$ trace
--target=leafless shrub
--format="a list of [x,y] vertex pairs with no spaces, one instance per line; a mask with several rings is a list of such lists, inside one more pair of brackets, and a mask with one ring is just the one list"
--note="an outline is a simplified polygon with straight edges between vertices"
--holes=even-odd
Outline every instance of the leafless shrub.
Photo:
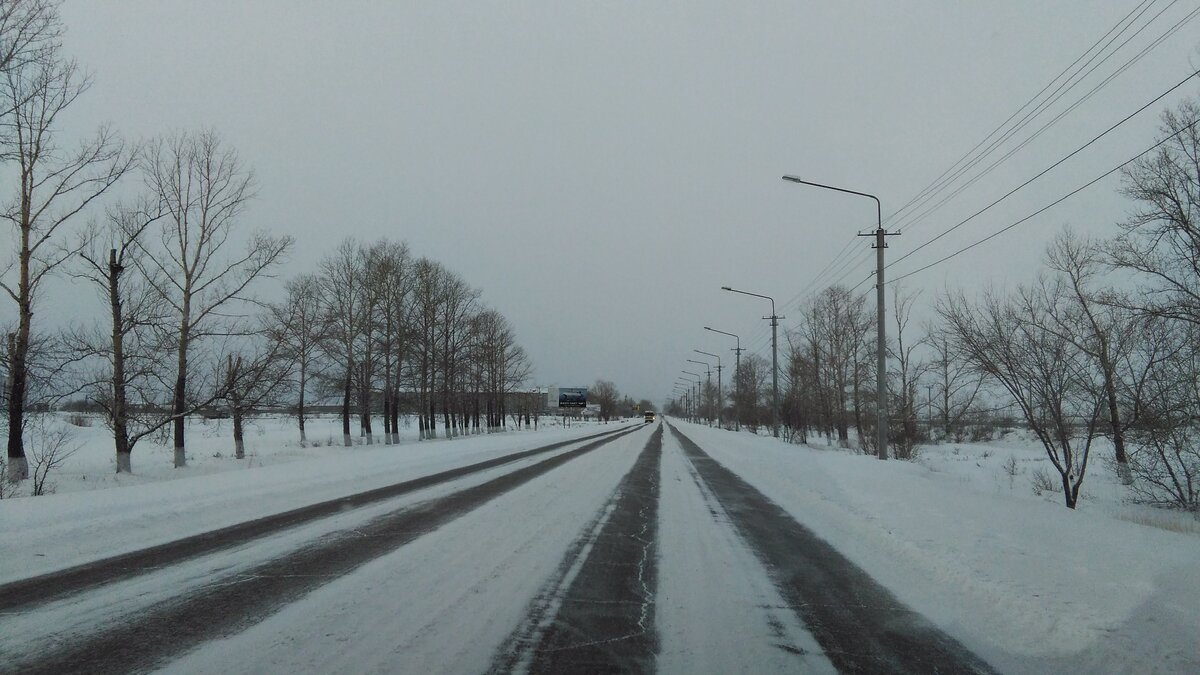
[[1060,481],[1051,476],[1045,469],[1039,469],[1031,474],[1030,479],[1031,484],[1034,495],[1040,496],[1046,493],[1061,493],[1063,488]]
[[1014,486],[1015,477],[1021,473],[1018,461],[1016,460],[1015,456],[1010,455],[1006,461],[1002,465],[1002,469],[1009,479],[1010,485],[1010,491]]
[[33,482],[32,495],[37,496],[53,493],[55,484],[48,480],[51,472],[56,470],[79,449],[79,445],[72,443],[72,432],[66,426],[51,426],[43,417],[33,424],[28,451],[28,455],[33,465],[32,478]]

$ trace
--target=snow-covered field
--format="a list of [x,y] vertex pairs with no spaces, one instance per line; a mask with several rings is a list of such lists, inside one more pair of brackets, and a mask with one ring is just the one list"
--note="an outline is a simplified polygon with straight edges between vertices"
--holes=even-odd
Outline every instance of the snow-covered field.
[[[887,462],[837,449],[802,446],[670,420],[707,452],[785,509],[909,605],[1002,672],[1200,673],[1200,522],[1126,503],[1121,487],[1103,462],[1093,462],[1079,510],[1067,510],[1058,494],[1035,495],[1029,478],[1047,462],[1039,449],[1016,436],[1004,441],[924,447],[917,462]],[[633,463],[648,435],[638,432],[548,472],[316,591],[242,634],[203,646],[170,667],[185,672],[328,671],[457,672],[485,670],[563,557]],[[309,435],[322,446],[299,448],[291,420],[274,420],[247,435],[247,460],[229,460],[228,423],[197,425],[188,469],[170,469],[170,449],[145,447],[134,454],[135,476],[113,479],[109,444],[91,442],[62,468],[57,495],[0,501],[0,583],[548,443],[595,433],[605,427],[590,424],[417,443],[410,428],[400,446],[328,447],[325,437],[337,438],[337,420],[317,420]],[[666,673],[832,669],[810,635],[783,602],[765,570],[720,512],[712,512],[676,442],[664,441],[659,512],[658,668]],[[131,596],[146,601],[248,564],[233,550],[116,585],[90,600],[68,601],[16,626],[29,639],[57,621],[131,609]],[[476,484],[509,469],[500,468],[396,500],[336,516],[263,541],[258,560],[391,509]],[[779,639],[808,653],[801,662],[770,646]]]

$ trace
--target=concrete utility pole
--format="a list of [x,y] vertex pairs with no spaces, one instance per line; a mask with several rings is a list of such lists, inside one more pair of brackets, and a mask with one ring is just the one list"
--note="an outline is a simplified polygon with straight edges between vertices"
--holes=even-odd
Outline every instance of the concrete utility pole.
[[696,420],[698,423],[701,411],[700,408],[703,403],[703,397],[700,395],[702,386],[703,379],[700,374],[689,371],[681,371],[684,373],[692,376],[696,378],[695,385],[697,394],[696,398],[697,408],[697,413]]
[[876,202],[877,210],[877,229],[872,233],[859,233],[859,236],[875,236],[875,242],[873,246],[877,251],[876,287],[877,291],[877,438],[878,458],[884,460],[888,458],[887,442],[889,420],[887,394],[885,302],[884,277],[886,237],[901,234],[897,232],[889,233],[882,226],[880,201],[876,196],[862,192],[806,181],[794,176],[784,175],[783,180],[839,192],[870,198]]
[[735,289],[724,285],[721,290],[767,299],[771,304],[771,315],[762,319],[771,321],[772,333],[772,391],[771,422],[773,434],[777,439],[780,435],[779,420],[778,377],[777,342],[777,330],[780,320],[786,317],[776,315],[773,297]]
[[685,359],[689,362],[704,365],[706,369],[707,383],[704,387],[701,397],[702,402],[706,397],[709,399],[705,417],[708,424],[711,426],[712,415],[711,414],[711,389],[711,368],[709,364],[703,361],[691,359]]
[[677,382],[684,386],[686,391],[686,397],[688,401],[688,405],[686,407],[688,413],[687,417],[689,421],[693,421],[694,415],[695,402],[692,396],[693,392],[693,382],[689,379],[681,376],[677,378]]
[[722,428],[723,400],[723,394],[721,373],[722,369],[721,359],[719,355],[713,354],[696,349],[695,352],[718,359],[717,360],[718,385],[717,394],[718,401],[717,408],[717,416],[718,428]]
[[[740,389],[740,382],[739,378],[740,372],[740,355],[743,350],[740,346],[740,337],[737,335],[705,326],[705,330],[734,337],[736,341],[736,346],[731,350],[735,351],[735,395],[738,400],[741,400]],[[740,417],[737,413],[735,404],[735,429],[740,431]]]

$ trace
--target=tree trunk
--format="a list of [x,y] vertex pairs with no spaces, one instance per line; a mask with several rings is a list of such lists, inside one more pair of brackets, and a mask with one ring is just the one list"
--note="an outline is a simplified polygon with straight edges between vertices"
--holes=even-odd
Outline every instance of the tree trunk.
[[117,263],[115,249],[111,249],[109,264],[109,292],[112,327],[112,391],[113,399],[110,412],[117,462],[117,473],[131,473],[131,450],[128,433],[128,418],[123,337],[125,329],[119,290],[119,281],[122,268]]
[[243,411],[240,403],[240,399],[235,398],[233,403],[232,410],[233,434],[235,449],[235,459],[244,459],[245,455],[244,450],[243,421]]
[[[10,482],[15,482],[29,478],[28,462],[24,453],[22,433],[25,400],[27,339],[23,345],[19,334],[9,334],[10,371],[9,375],[8,406],[7,473],[6,479]],[[22,311],[23,318],[27,310],[24,305]]]
[[[392,443],[397,444],[401,443],[398,429],[399,417],[399,400],[400,402],[398,383],[393,383],[391,417],[391,426],[393,437]],[[399,373],[397,373],[397,381],[399,378]]]
[[360,417],[361,429],[367,445],[373,445],[373,435],[371,421],[370,403],[371,391],[369,379],[369,367],[370,351],[368,350],[364,361],[361,367],[362,369],[361,382],[359,397]]
[[297,415],[301,446],[306,445],[305,414],[305,396],[307,373],[307,365],[306,360],[301,360],[299,375],[299,387],[297,407]]
[[1123,428],[1119,410],[1114,376],[1106,358],[1105,369],[1105,385],[1109,417],[1110,429],[1113,441],[1115,459],[1117,466],[1118,477],[1122,484],[1127,486],[1133,484],[1133,477],[1129,465],[1125,447]]
[[187,356],[190,338],[190,296],[185,292],[183,303],[182,318],[180,326],[180,333],[177,349],[177,371],[173,395],[172,413],[174,417],[173,424],[174,466],[178,468],[186,467],[185,439],[185,425],[187,368],[188,364]]
[[7,480],[15,482],[29,478],[28,464],[23,445],[23,438],[28,372],[28,353],[32,316],[32,292],[30,275],[31,247],[31,208],[29,195],[31,178],[28,172],[21,171],[21,217],[20,228],[21,248],[19,256],[18,301],[19,323],[17,333],[9,335],[9,388],[7,400],[8,413],[7,468]]
[[348,361],[343,385],[342,420],[342,427],[345,447],[351,447],[353,443],[350,427],[352,382],[353,372],[353,363]]

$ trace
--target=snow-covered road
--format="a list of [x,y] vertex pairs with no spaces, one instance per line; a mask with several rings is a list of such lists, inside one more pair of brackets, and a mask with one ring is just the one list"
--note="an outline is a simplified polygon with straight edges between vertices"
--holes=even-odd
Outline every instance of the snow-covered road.
[[[445,443],[441,459],[417,453],[371,485],[375,498],[345,495],[272,528],[227,529],[233,538],[154,560],[132,557],[91,583],[61,584],[49,600],[0,592],[0,669],[24,672],[126,672],[158,669],[181,673],[348,672],[392,673],[781,672],[1035,672],[1064,664],[1062,656],[1032,644],[1014,654],[1013,639],[1029,627],[1011,626],[991,643],[980,636],[1002,619],[1000,610],[969,620],[979,588],[958,588],[962,607],[940,610],[947,589],[923,586],[906,570],[913,558],[887,537],[869,535],[879,516],[908,540],[923,531],[899,514],[867,514],[842,493],[837,466],[813,450],[672,421],[552,434]],[[854,464],[855,478],[905,482],[909,466],[869,462]],[[1148,671],[1187,672],[1188,655],[1169,650],[1161,664],[1137,659]],[[942,560],[939,575],[948,579],[956,560]],[[291,484],[311,484],[290,468]],[[923,498],[911,498],[911,509],[924,509]],[[1109,659],[1115,673],[1129,664]],[[104,549],[90,540],[82,549]]]

